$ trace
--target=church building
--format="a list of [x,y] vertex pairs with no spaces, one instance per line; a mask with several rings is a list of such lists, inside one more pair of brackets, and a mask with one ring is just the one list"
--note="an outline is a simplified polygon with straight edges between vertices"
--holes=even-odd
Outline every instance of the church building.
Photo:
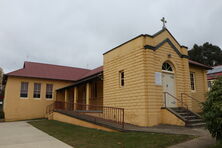
[[198,113],[201,112],[201,102],[206,100],[205,94],[207,93],[207,70],[212,68],[194,61],[189,60],[187,47],[179,44],[172,34],[165,27],[154,35],[142,34],[108,51],[103,54],[103,66],[93,69],[93,70],[29,62],[25,62],[24,67],[21,69],[7,74],[7,81],[5,93],[5,101],[4,105],[5,119],[7,121],[49,117],[55,120],[65,121],[67,117],[76,119],[101,125],[107,125],[111,126],[117,123],[123,127],[127,124],[146,127],[162,124],[166,124],[184,126],[196,126],[203,124],[201,118]]

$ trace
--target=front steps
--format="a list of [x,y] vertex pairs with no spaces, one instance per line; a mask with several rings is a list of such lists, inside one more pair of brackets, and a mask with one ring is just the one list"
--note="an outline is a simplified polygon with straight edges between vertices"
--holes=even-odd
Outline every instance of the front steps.
[[174,108],[168,108],[168,110],[172,112],[174,114],[179,118],[185,122],[185,126],[190,127],[201,127],[205,125],[204,121],[203,120],[200,115],[197,114],[185,108],[181,107],[176,107]]

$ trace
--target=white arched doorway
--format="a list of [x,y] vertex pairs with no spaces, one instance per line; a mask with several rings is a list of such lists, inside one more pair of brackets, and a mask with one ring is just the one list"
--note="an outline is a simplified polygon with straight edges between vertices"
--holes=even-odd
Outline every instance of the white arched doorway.
[[176,96],[175,75],[175,70],[174,70],[172,65],[167,62],[164,62],[162,66],[162,80],[163,88],[163,92],[168,92],[164,94],[164,102],[166,103],[166,107],[177,107],[177,103],[175,98],[172,96]]

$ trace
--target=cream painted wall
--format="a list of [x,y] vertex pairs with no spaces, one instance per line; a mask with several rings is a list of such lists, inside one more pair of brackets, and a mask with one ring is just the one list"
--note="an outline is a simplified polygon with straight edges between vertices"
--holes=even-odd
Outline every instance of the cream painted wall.
[[[72,84],[72,82],[54,80],[50,80],[42,79],[31,78],[13,77],[9,76],[6,84],[5,95],[4,107],[5,119],[7,121],[21,120],[39,118],[44,118],[45,116],[46,106],[54,102],[55,100],[55,90],[62,87]],[[28,97],[26,98],[21,98],[20,96],[20,92],[21,82],[28,82]],[[41,94],[40,98],[33,98],[33,95],[34,83],[41,83]],[[53,84],[53,99],[49,99],[51,100],[45,98],[46,90],[46,84]]]
[[[195,90],[193,91],[191,91],[191,96],[196,99],[200,101],[200,102],[204,102],[206,99],[206,94],[208,90],[207,83],[207,71],[203,69],[193,66],[190,66],[190,72],[193,72],[195,75]],[[193,100],[192,103],[192,110],[195,112],[201,112],[201,106],[198,102]]]

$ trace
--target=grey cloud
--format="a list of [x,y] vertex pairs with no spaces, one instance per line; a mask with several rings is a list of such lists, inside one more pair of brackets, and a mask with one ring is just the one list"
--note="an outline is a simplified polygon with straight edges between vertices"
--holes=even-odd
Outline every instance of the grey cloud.
[[221,18],[222,10],[222,2],[218,0],[188,0],[184,1],[172,0],[114,0],[110,1],[106,0],[18,0],[0,0],[0,66],[7,72],[20,68],[25,60],[72,66],[88,68],[94,68],[103,64],[102,54],[106,51],[140,34],[152,34],[160,30],[162,25],[160,21],[161,17],[165,16],[168,22],[167,27],[181,44],[186,45],[190,48],[196,43],[201,44],[207,41],[222,47],[222,41],[220,36],[222,32],[221,28],[222,24]]

